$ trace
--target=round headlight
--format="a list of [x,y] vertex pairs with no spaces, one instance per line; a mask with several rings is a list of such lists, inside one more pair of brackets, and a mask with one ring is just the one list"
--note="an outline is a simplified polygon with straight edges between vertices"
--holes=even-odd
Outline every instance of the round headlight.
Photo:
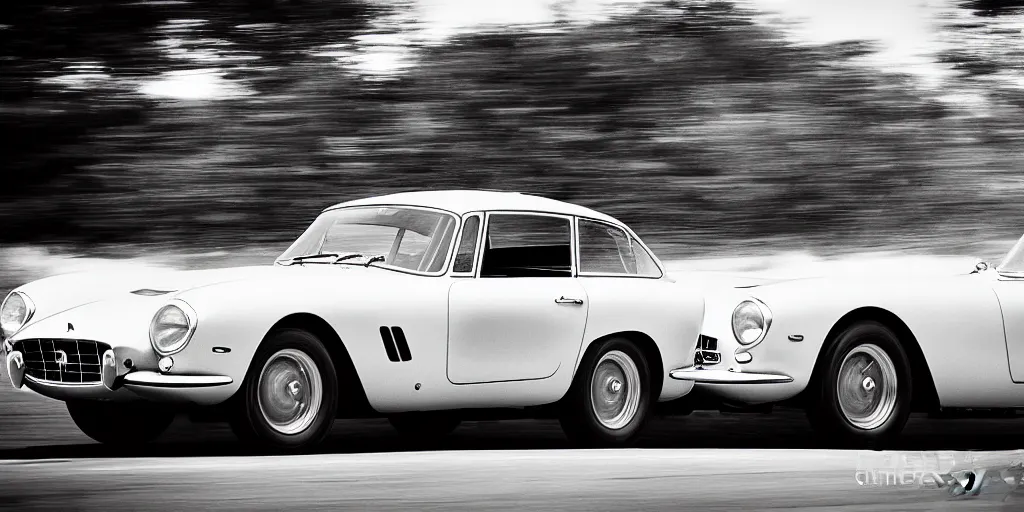
[[771,324],[771,313],[762,303],[749,300],[740,303],[733,312],[732,321],[732,327],[735,338],[742,345],[749,345],[762,340]]
[[196,316],[193,310],[185,303],[181,301],[175,301],[174,303],[163,306],[154,316],[150,326],[149,335],[152,346],[157,353],[164,356],[179,352],[187,345],[196,327]]
[[20,292],[11,292],[0,306],[0,330],[5,338],[11,336],[23,327],[29,320],[34,312],[34,306],[30,299],[24,294]]

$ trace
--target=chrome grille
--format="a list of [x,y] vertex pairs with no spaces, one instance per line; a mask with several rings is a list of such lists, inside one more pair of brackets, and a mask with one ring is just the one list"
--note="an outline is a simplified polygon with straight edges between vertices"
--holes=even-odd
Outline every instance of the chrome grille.
[[26,367],[26,375],[42,381],[77,384],[99,383],[101,379],[101,358],[103,353],[111,348],[107,344],[89,340],[67,339],[27,339],[14,342],[13,349],[22,353]]

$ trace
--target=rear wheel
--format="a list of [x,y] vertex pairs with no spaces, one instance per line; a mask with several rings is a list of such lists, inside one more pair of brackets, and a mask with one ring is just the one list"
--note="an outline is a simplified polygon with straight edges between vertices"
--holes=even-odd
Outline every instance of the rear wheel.
[[647,419],[651,402],[651,379],[648,364],[642,352],[629,340],[622,338],[612,338],[589,350],[584,357],[570,390],[562,402],[560,421],[564,431],[571,441],[586,446],[621,446],[630,444],[638,437]]
[[824,355],[813,391],[811,406],[808,412],[811,422],[826,441],[861,447],[875,448],[883,446],[898,437],[910,415],[912,391],[911,373],[909,359],[892,330],[879,323],[871,321],[856,324],[843,331]]
[[144,402],[130,402],[70,401],[66,404],[70,416],[83,433],[100,443],[122,446],[133,446],[151,442],[164,432],[173,420],[175,413],[157,405]]
[[323,440],[331,430],[337,409],[338,397],[338,379],[329,354],[315,335],[299,329],[282,329],[271,334],[258,349],[252,361],[245,381],[235,399],[231,422],[232,428],[242,441],[281,451],[298,451],[310,448]]

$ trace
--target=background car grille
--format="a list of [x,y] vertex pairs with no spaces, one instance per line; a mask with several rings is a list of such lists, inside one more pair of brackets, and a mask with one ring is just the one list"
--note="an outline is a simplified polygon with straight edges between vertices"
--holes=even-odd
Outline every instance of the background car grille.
[[704,335],[699,335],[697,349],[695,353],[694,362],[695,366],[713,365],[721,362],[721,355],[718,349],[718,339]]
[[[13,349],[22,352],[26,366],[26,375],[38,380],[65,383],[97,383],[101,381],[101,354],[111,348],[107,344],[89,340],[67,339],[25,339],[13,343]],[[59,364],[62,358],[66,364]],[[62,352],[66,357],[61,356]]]

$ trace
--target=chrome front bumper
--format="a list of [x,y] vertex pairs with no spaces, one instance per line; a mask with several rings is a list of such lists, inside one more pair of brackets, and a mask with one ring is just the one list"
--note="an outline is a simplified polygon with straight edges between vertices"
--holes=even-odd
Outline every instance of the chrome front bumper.
[[696,383],[723,384],[765,384],[794,382],[792,377],[781,373],[766,373],[740,372],[732,370],[716,369],[710,369],[699,367],[685,367],[673,370],[669,373],[671,378],[679,380],[692,381]]
[[[171,375],[150,371],[136,370],[117,365],[113,350],[108,350],[103,353],[101,363],[101,386],[112,393],[123,386],[129,389],[134,387],[159,388],[201,388],[228,385],[233,382],[231,377],[219,375]],[[23,355],[18,351],[9,351],[6,356],[6,366],[11,383],[16,388],[21,388],[26,380],[36,385],[86,389],[100,387],[95,384],[68,384],[35,379],[26,375],[26,367]]]

